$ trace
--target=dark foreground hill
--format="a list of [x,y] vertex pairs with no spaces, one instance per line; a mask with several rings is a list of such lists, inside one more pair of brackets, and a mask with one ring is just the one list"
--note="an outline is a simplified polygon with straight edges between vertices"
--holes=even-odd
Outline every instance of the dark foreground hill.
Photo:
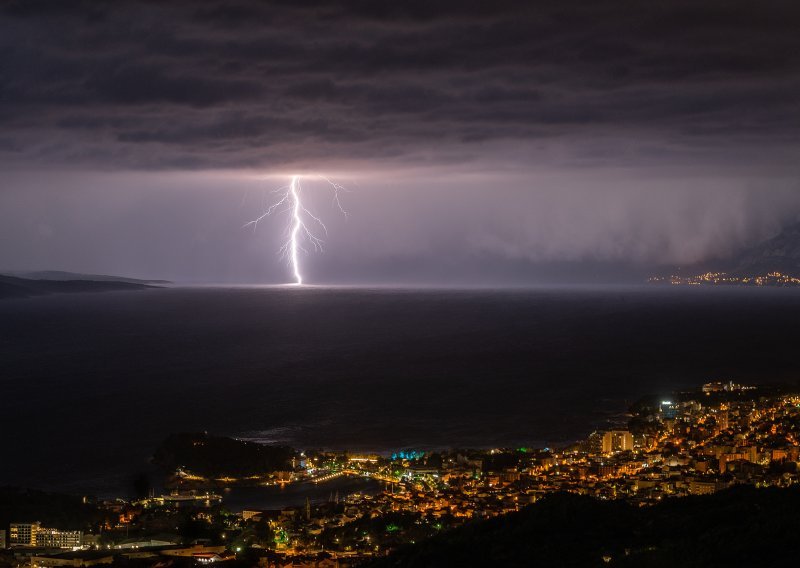
[[141,290],[155,287],[153,285],[123,281],[66,280],[41,280],[15,277],[15,276],[0,275],[0,299],[7,298],[36,296],[57,293],[80,293],[110,291]]
[[640,508],[618,501],[600,501],[593,498],[566,494],[555,494],[516,513],[482,522],[476,522],[397,551],[388,557],[369,563],[370,567],[500,566],[584,567],[603,566],[628,567],[689,567],[782,566],[796,555],[794,545],[800,522],[800,489],[755,489],[751,487],[739,487],[712,495],[667,500],[656,506]]

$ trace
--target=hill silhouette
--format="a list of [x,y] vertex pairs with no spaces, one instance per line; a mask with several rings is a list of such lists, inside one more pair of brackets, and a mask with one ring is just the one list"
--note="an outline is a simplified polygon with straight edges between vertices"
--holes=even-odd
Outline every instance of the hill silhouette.
[[712,495],[667,500],[655,506],[639,508],[620,501],[601,501],[594,498],[569,494],[554,494],[518,512],[484,521],[471,523],[423,542],[400,549],[389,556],[369,563],[369,568],[456,566],[661,567],[704,568],[720,566],[777,566],[792,556],[791,544],[800,525],[796,512],[800,504],[800,489],[758,489],[742,486]]

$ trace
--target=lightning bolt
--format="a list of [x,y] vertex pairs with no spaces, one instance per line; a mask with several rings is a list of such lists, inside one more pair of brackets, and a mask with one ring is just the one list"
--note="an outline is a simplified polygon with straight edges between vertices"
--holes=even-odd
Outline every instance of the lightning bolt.
[[[324,222],[305,207],[302,201],[302,193],[301,176],[293,175],[289,184],[273,191],[277,194],[276,200],[257,218],[245,224],[245,227],[253,226],[255,231],[259,222],[276,212],[281,213],[291,211],[286,231],[286,237],[278,251],[281,258],[285,258],[291,268],[296,285],[303,285],[303,280],[300,264],[300,253],[310,252],[302,245],[306,244],[314,251],[323,252],[324,246],[323,235],[327,237],[328,231]],[[313,176],[326,182],[332,190],[334,204],[347,219],[348,215],[340,200],[340,193],[347,190],[344,186],[322,175]]]

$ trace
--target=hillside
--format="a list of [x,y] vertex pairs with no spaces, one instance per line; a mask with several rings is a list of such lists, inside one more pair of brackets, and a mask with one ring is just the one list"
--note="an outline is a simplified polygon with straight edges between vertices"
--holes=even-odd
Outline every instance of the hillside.
[[737,487],[714,495],[670,499],[652,507],[637,508],[620,501],[601,501],[593,498],[567,494],[554,494],[516,513],[470,524],[409,547],[368,564],[370,568],[448,566],[656,567],[777,566],[790,557],[790,546],[800,525],[796,512],[800,506],[800,489],[755,489],[751,487]]
[[248,476],[262,476],[277,471],[291,470],[295,451],[285,446],[271,446],[203,433],[180,433],[171,435],[160,444],[153,456],[153,462],[167,472],[173,472],[177,469],[184,468],[194,474],[211,478],[220,477],[238,478]]

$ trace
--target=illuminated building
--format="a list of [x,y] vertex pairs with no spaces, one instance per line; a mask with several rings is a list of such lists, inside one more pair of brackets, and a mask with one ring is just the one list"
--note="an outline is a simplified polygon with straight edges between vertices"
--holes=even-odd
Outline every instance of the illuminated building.
[[9,546],[35,546],[36,533],[40,527],[40,523],[11,523],[9,529]]
[[12,523],[9,530],[10,546],[24,546],[50,548],[77,548],[81,546],[82,542],[82,531],[65,531],[53,528],[49,528],[41,527],[41,523]]
[[661,413],[663,417],[667,419],[671,419],[675,418],[678,414],[680,410],[678,405],[670,401],[661,401],[660,408]]
[[242,518],[246,521],[260,516],[262,512],[258,510],[243,510],[242,513]]
[[691,480],[689,483],[689,493],[693,495],[697,495],[710,494],[720,490],[726,488],[728,484],[714,480]]
[[34,545],[38,547],[51,548],[79,548],[82,543],[82,531],[64,531],[53,528],[47,528],[39,527],[35,535],[35,541]]
[[602,440],[602,453],[606,454],[619,451],[629,451],[633,450],[633,436],[628,430],[613,430],[604,433]]

